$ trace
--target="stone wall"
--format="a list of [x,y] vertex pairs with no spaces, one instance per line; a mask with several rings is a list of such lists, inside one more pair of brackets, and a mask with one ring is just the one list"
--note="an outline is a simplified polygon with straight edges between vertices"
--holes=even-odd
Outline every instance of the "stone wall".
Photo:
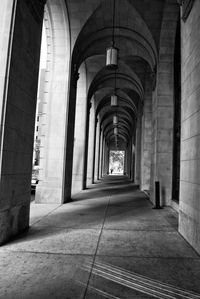
[[200,23],[200,1],[195,1],[192,11],[185,22],[182,21],[182,101],[181,138],[181,167],[180,190],[180,204],[179,208],[180,212],[179,225],[179,231],[196,250],[200,253],[200,178],[200,99],[200,37],[199,33]]

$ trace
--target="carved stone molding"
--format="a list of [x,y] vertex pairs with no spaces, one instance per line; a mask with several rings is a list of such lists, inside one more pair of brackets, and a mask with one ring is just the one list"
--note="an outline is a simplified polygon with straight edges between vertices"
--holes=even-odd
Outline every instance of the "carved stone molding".
[[186,21],[192,9],[193,5],[195,1],[196,0],[177,0],[177,1],[182,7],[182,18],[184,22]]

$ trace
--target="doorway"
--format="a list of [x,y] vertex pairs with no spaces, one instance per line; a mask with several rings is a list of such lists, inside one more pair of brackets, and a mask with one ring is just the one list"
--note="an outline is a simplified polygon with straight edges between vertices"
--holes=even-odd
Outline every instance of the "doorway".
[[109,154],[109,174],[112,175],[123,175],[124,173],[124,167],[125,151],[121,151],[117,150],[118,151],[112,150],[111,150]]

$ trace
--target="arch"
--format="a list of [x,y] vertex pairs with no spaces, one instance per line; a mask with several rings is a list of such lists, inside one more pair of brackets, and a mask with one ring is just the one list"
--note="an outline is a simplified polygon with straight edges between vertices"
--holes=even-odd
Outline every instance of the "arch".
[[36,202],[52,202],[50,201],[61,203],[63,200],[63,196],[64,180],[63,173],[65,157],[65,138],[66,122],[68,110],[68,101],[66,100],[68,95],[68,87],[70,68],[71,51],[70,32],[67,7],[65,0],[48,0],[45,7],[44,21],[45,23],[47,38],[47,50],[48,54],[47,59],[47,66],[45,72],[44,93],[42,101],[43,111],[42,115],[40,117],[40,123],[42,130],[40,138],[41,138],[41,151],[40,180],[36,190]]
[[[123,0],[116,0],[116,7],[120,6],[120,14],[116,13],[116,22],[115,26],[116,40],[116,44],[118,47],[118,38],[122,39],[125,38],[125,42],[119,44],[120,52],[123,52],[123,48],[125,45],[124,52],[125,53],[131,49],[134,56],[134,49],[136,49],[136,53],[146,59],[152,67],[155,66],[157,59],[157,52],[154,40],[147,26],[144,21],[134,8],[127,0],[125,5],[120,2]],[[112,20],[108,17],[112,8],[112,1],[108,0],[104,0],[88,20],[81,31],[75,45],[73,53],[73,61],[79,66],[83,60],[90,56],[97,54],[103,53],[108,46],[112,36]],[[134,44],[126,46],[130,39]]]

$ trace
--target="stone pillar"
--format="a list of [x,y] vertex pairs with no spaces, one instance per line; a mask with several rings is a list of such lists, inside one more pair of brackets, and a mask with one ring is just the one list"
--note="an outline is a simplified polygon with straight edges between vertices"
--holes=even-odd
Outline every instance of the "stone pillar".
[[151,162],[152,141],[152,88],[147,81],[146,85],[145,94],[144,106],[143,110],[142,123],[142,148],[141,167],[141,189],[144,190],[150,190],[150,182]]
[[100,174],[101,160],[101,145],[102,135],[102,131],[100,127],[100,123],[99,126],[99,140],[98,155],[98,159],[97,174],[97,180],[101,179],[100,178]]
[[87,169],[87,185],[90,184],[88,185],[92,184],[93,165],[93,152],[94,145],[95,123],[95,114],[94,103],[94,99],[92,99],[91,104],[90,114],[89,125],[89,133],[88,150],[88,155],[87,162],[88,160]]
[[[182,53],[182,83],[181,124],[181,161],[180,184],[179,220],[179,231],[190,244],[200,253],[200,202],[200,156],[199,152],[200,144],[200,102],[199,98],[200,90],[200,41],[199,37],[200,19],[200,1],[195,1],[192,9],[185,22],[181,21],[182,37],[181,45]],[[186,13],[183,6],[183,16]]]
[[86,79],[86,74],[85,67],[86,66],[82,65],[79,70],[80,74],[80,79],[78,80],[77,91],[76,111],[75,122],[74,146],[73,161],[72,185],[72,195],[82,190],[83,173],[84,159],[84,152],[83,150],[85,142],[85,136],[84,131],[85,133],[86,119],[87,100]]
[[98,121],[95,116],[94,129],[93,144],[92,162],[92,184],[94,184],[95,169],[96,153],[96,141],[97,137],[96,139],[97,133],[97,125]]
[[71,75],[72,73],[70,89],[70,94],[68,110],[67,132],[66,142],[66,146],[65,161],[66,161],[65,166],[65,170],[64,201],[65,203],[71,201],[71,196],[72,176],[73,159],[74,139],[75,118],[76,99],[77,95],[77,82],[79,78],[79,74],[76,68],[71,70]]
[[104,159],[105,157],[104,164],[104,175],[107,175],[108,167],[108,149],[106,141],[105,142],[105,150]]
[[131,174],[131,181],[134,182],[135,174],[135,150],[134,139],[132,136],[131,144],[132,150],[131,165],[131,171],[132,169]]
[[141,141],[142,131],[141,120],[142,116],[141,105],[138,110],[137,126],[136,131],[136,143],[135,160],[135,183],[140,185],[141,181]]
[[89,135],[89,131],[90,115],[91,103],[87,101],[86,117],[85,134],[84,133],[85,137],[84,152],[83,169],[83,175],[82,188],[83,190],[86,189],[87,185],[87,179],[88,161],[88,153]]
[[161,204],[166,205],[171,205],[172,187],[172,178],[173,132],[174,95],[174,78],[173,74],[174,64],[174,54],[175,38],[179,12],[178,3],[167,0],[165,3],[165,7],[162,24],[160,40],[160,45],[159,62],[157,70],[157,83],[155,91],[153,92],[152,113],[152,146],[153,150],[152,153],[151,186],[151,191],[150,189],[152,203],[154,200],[154,189],[155,181],[160,181],[161,191]]
[[94,181],[98,180],[99,178],[98,171],[99,173],[99,160],[100,144],[100,123],[101,122],[97,121],[97,126],[96,141],[96,149],[95,158],[96,156],[95,161],[94,177]]
[[103,141],[102,152],[102,178],[105,174],[105,137],[103,137]]
[[45,24],[47,39],[47,65],[45,75],[44,94],[42,98],[43,113],[40,116],[40,125],[41,129],[40,136],[41,143],[40,154],[40,172],[39,183],[36,189],[36,203],[62,203],[64,200],[63,190],[65,185],[64,175],[65,155],[66,124],[68,111],[68,91],[69,79],[70,47],[70,41],[69,26],[67,18],[66,5],[64,0],[48,0],[45,10]]
[[30,192],[32,169],[32,163],[34,132],[37,92],[41,40],[44,6],[44,2],[28,1],[11,1],[2,0],[0,14],[0,87],[0,185],[0,244],[2,244],[11,238],[29,227]]
[[101,134],[100,149],[100,158],[99,173],[99,177],[102,178],[102,170],[103,156],[103,132],[101,127]]

